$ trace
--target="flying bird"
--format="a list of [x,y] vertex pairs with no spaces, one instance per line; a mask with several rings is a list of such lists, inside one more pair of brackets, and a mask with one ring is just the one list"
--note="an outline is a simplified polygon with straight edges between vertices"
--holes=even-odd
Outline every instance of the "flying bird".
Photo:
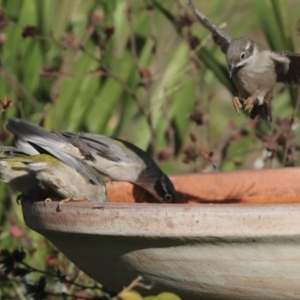
[[300,84],[300,54],[284,51],[278,52],[264,49],[257,43],[245,37],[233,38],[226,32],[209,21],[195,6],[192,0],[186,0],[188,4],[195,14],[200,23],[211,32],[214,42],[219,46],[226,56],[229,68],[229,73],[238,91],[239,96],[233,98],[233,104],[238,113],[241,109],[250,110],[250,118],[254,119],[257,117],[267,122],[272,122],[272,115],[270,107],[270,103],[273,97],[272,93],[274,88],[277,83],[281,83],[291,86],[295,86]]

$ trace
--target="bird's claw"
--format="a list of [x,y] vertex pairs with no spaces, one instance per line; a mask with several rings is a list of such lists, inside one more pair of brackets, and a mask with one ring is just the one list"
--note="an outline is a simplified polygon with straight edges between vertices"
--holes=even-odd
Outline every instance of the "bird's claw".
[[52,199],[51,198],[46,198],[44,201],[44,203],[45,207],[47,202],[52,202]]
[[247,111],[251,110],[253,107],[256,100],[256,98],[252,96],[248,98],[244,103],[244,110]]
[[237,112],[238,113],[240,114],[240,110],[243,106],[241,103],[239,98],[238,97],[234,97],[232,101],[233,103],[233,105],[235,109]]
[[57,207],[57,211],[60,212],[62,211],[62,205],[67,202],[72,201],[87,201],[83,198],[70,196],[60,201],[59,202],[58,206]]
[[[68,196],[68,197],[62,200],[60,200],[56,210],[59,212],[63,211],[62,210],[62,205],[67,202],[72,201],[87,201],[83,198],[76,197],[70,196]],[[47,198],[44,200],[44,204],[45,206],[47,202],[51,202],[52,200],[51,198]]]

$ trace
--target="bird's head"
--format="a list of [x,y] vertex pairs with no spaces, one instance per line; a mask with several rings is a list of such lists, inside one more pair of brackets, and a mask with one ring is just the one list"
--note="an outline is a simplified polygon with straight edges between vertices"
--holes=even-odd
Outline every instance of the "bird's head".
[[169,178],[169,177],[164,174],[162,174],[162,176],[158,178],[155,182],[152,193],[156,198],[162,202],[167,203],[174,203],[176,198],[176,192],[173,184]]
[[226,56],[230,71],[230,78],[237,71],[246,65],[256,49],[255,44],[254,42],[246,38],[236,38],[238,39],[233,39],[230,43],[227,50]]

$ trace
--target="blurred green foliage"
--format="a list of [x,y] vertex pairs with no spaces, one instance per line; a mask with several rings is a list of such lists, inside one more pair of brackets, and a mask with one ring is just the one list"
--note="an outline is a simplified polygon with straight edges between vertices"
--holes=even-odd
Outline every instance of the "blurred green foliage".
[[[273,106],[274,124],[252,121],[245,115],[237,115],[230,101],[236,90],[229,78],[224,55],[213,43],[208,32],[200,24],[191,22],[193,18],[184,0],[147,0],[141,1],[127,0],[42,0],[0,0],[0,71],[1,127],[0,138],[3,144],[9,144],[11,139],[4,127],[8,117],[15,116],[24,118],[43,125],[49,129],[95,132],[115,136],[129,141],[150,152],[167,174],[171,174],[197,171],[228,170],[258,167],[298,166],[299,156],[299,134],[297,102],[297,89],[275,88]],[[297,27],[299,4],[298,0],[261,0],[257,1],[219,0],[206,1],[194,0],[196,5],[213,23],[223,26],[234,37],[247,36],[274,50],[287,50],[299,52],[299,31]],[[49,249],[48,243],[35,233],[24,228],[21,210],[15,203],[15,195],[1,183],[0,188],[0,248],[21,246],[39,249],[33,259],[43,268],[48,267],[44,258]],[[20,228],[18,235],[11,229]],[[10,102],[5,102],[6,96]]]

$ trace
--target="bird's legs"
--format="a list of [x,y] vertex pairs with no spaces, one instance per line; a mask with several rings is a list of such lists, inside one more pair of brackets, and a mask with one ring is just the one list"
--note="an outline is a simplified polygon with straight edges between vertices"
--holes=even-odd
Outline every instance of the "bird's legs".
[[240,110],[243,106],[240,100],[242,100],[241,98],[237,97],[233,97],[233,98],[232,102],[235,109],[239,114],[240,112]]
[[[86,199],[78,197],[75,197],[71,195],[69,196],[64,199],[60,201],[59,202],[58,206],[57,207],[57,211],[62,211],[61,207],[62,205],[63,204],[70,201],[86,201]],[[47,204],[45,203],[49,202],[53,200],[50,198],[46,198],[48,199],[45,199],[44,203]]]
[[251,110],[253,107],[257,98],[253,96],[250,96],[244,103],[244,110]]
[[60,201],[57,208],[57,211],[61,211],[62,210],[61,208],[62,204],[63,204],[70,201],[87,201],[83,198],[71,196],[68,196],[68,197]]

